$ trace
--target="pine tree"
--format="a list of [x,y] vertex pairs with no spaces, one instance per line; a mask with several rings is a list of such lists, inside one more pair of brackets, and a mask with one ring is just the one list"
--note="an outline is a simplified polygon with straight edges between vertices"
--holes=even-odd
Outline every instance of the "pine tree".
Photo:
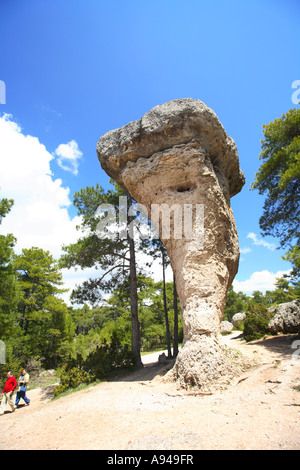
[[[14,246],[16,241],[15,237],[11,234],[0,235],[0,340],[5,342],[7,351],[10,342],[17,333],[17,307],[18,301],[21,295],[16,282],[16,274],[13,265]],[[0,225],[2,220],[10,211],[13,205],[13,200],[1,199],[0,202]]]
[[18,303],[19,323],[22,330],[22,355],[25,361],[30,357],[41,359],[45,367],[56,367],[61,359],[68,353],[73,338],[74,326],[66,305],[59,297],[66,290],[59,288],[62,284],[62,276],[57,263],[49,252],[36,247],[28,249],[23,249],[20,255],[15,255],[13,265],[17,275],[17,280],[22,296]]
[[293,265],[292,277],[296,281],[300,274],[300,206],[299,202],[300,198],[300,109],[292,109],[263,128],[264,138],[262,142],[262,151],[259,158],[264,161],[255,175],[255,179],[251,186],[252,189],[258,189],[259,193],[266,195],[262,215],[259,222],[263,235],[271,235],[279,238],[281,247],[288,247],[289,251],[284,259],[289,260]]
[[[128,194],[115,183],[114,189],[105,192],[103,188],[98,185],[82,189],[74,195],[74,205],[78,208],[78,213],[82,218],[81,230],[84,234],[76,243],[63,247],[64,253],[60,261],[60,265],[67,268],[74,267],[93,267],[99,270],[99,278],[85,281],[83,285],[74,290],[71,297],[74,302],[81,303],[89,302],[94,306],[101,302],[104,293],[110,292],[123,284],[128,276],[130,280],[131,315],[132,329],[132,350],[135,360],[135,366],[143,367],[140,354],[141,343],[140,334],[140,324],[138,314],[137,287],[136,246],[135,247],[133,216],[128,215],[127,209],[132,206],[133,201]],[[99,233],[99,223],[103,222],[103,210],[107,217],[112,216],[112,222],[105,227],[106,233]],[[116,224],[121,224],[125,212],[126,220],[122,226],[122,236],[116,236]],[[125,207],[120,207],[120,201],[126,202]],[[103,209],[99,215],[99,206]]]

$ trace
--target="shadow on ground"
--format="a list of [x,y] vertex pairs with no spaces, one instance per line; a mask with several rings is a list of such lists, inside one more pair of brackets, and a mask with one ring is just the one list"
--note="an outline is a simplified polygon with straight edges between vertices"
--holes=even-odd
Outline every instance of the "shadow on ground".
[[[277,354],[282,357],[282,359],[290,357],[291,358],[293,354],[296,350],[298,346],[295,342],[300,340],[300,334],[296,333],[297,334],[282,334],[275,336],[268,337],[258,340],[245,343],[245,346],[257,346],[265,348],[272,352]],[[233,342],[238,339],[242,339],[242,335],[231,339],[232,343]]]
[[134,370],[129,370],[125,371],[125,370],[114,372],[111,375],[107,380],[109,382],[116,382],[120,381],[127,382],[142,381],[140,382],[146,381],[150,381],[159,376],[164,376],[169,370],[173,368],[176,359],[171,359],[162,364],[157,362],[146,364],[141,368]]
[[40,393],[40,397],[38,397],[42,400],[48,400],[53,398],[53,390],[57,384],[53,384],[46,386],[42,387]]

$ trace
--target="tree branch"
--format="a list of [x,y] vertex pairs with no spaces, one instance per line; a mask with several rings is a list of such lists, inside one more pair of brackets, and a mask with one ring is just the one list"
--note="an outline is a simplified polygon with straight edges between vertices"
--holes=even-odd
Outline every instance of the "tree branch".
[[98,285],[100,284],[104,277],[112,271],[117,268],[124,268],[122,269],[126,268],[124,267],[129,268],[129,266],[125,266],[124,264],[122,265],[117,265],[112,267],[112,268],[105,272],[103,276],[101,276],[101,278],[95,283]]
[[[130,262],[130,259],[125,256],[115,252],[107,252],[109,253],[105,253],[105,255],[115,256],[125,260],[129,262]],[[127,250],[126,254],[128,252]]]

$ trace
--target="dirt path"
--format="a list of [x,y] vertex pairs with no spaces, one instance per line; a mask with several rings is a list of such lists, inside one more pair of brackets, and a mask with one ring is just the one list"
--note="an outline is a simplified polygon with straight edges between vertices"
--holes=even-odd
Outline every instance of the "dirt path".
[[1,430],[0,449],[64,449],[153,450],[242,449],[300,449],[300,392],[293,387],[300,385],[300,355],[296,361],[292,359],[294,341],[300,338],[293,335],[274,337],[246,344],[236,332],[224,339],[227,344],[238,349],[251,360],[259,361],[259,366],[249,370],[238,378],[224,391],[209,395],[192,395],[177,388],[175,383],[164,382],[162,368],[150,362],[157,360],[157,356],[144,356],[144,370],[133,373],[122,379],[100,384],[51,402],[51,386],[27,392],[32,401],[30,406],[17,409],[14,413],[7,413],[0,417]]

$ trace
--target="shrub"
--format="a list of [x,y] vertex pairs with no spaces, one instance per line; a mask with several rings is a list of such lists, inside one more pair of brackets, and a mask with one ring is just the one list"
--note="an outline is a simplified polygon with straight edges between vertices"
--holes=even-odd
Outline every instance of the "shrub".
[[123,345],[119,344],[116,338],[113,335],[109,349],[109,354],[111,365],[111,369],[120,368],[128,368],[133,366],[134,362],[134,357],[131,349],[128,344]]
[[94,380],[94,377],[87,372],[83,370],[78,367],[74,367],[68,370],[66,366],[57,371],[60,379],[60,384],[53,389],[54,396],[57,396],[67,390],[78,387],[81,383],[89,383]]
[[240,321],[237,321],[236,325],[237,324],[236,328],[234,328],[235,330],[244,331],[244,320],[242,321],[241,319]]
[[102,345],[97,347],[94,351],[90,353],[84,362],[83,366],[85,370],[90,371],[97,379],[101,379],[107,376],[111,369],[111,361],[109,355],[109,350],[107,346]]
[[247,342],[259,339],[263,337],[264,335],[268,333],[268,324],[270,319],[268,314],[267,309],[263,304],[249,304],[244,323],[243,331],[244,337]]
[[114,335],[111,339],[110,345],[104,342],[96,347],[84,360],[80,357],[79,366],[73,358],[68,365],[58,370],[58,374],[60,378],[60,383],[54,390],[54,396],[57,396],[67,390],[78,386],[83,383],[87,384],[97,379],[102,379],[108,376],[111,370],[118,368],[125,368],[132,367],[134,362],[131,349],[126,345],[120,345]]

